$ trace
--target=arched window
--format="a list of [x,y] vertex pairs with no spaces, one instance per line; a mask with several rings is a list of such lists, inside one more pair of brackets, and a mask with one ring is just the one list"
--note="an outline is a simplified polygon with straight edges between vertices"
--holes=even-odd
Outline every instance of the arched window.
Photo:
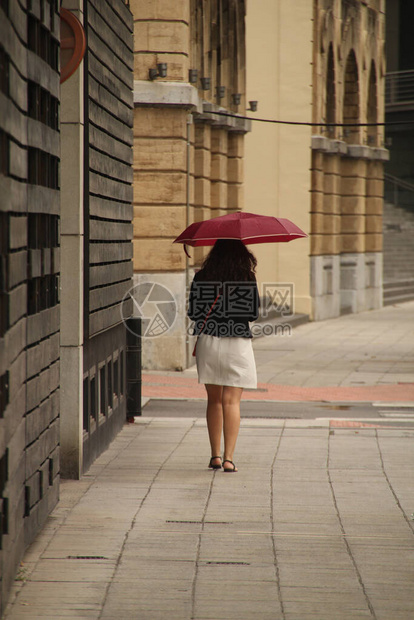
[[[326,109],[325,118],[327,123],[336,123],[336,100],[335,77],[333,46],[331,42],[329,47],[327,68],[326,85]],[[336,131],[336,127],[327,127],[327,135],[330,137],[335,137]]]
[[[367,108],[367,123],[377,123],[377,85],[376,68],[373,60],[371,63],[368,91]],[[376,146],[378,143],[378,126],[367,126],[367,143],[371,146]]]
[[[346,64],[344,84],[343,117],[343,123],[360,123],[359,98],[359,88],[358,69],[355,54],[352,49],[348,56]],[[360,130],[358,126],[352,127],[343,127],[343,132],[344,140],[348,143],[360,143]]]

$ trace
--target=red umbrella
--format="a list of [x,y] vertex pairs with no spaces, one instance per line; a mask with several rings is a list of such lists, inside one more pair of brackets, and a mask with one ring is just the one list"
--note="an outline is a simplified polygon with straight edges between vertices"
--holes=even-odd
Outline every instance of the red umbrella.
[[299,238],[307,237],[307,234],[289,220],[285,218],[279,218],[243,212],[230,213],[230,214],[191,224],[175,239],[174,243],[181,243],[192,246],[208,246],[213,245],[217,239],[237,239],[242,241],[245,245],[272,242],[287,242]]

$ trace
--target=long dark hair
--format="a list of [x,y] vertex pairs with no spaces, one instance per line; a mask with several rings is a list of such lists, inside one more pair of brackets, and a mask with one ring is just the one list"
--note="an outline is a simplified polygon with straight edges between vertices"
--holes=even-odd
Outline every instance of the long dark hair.
[[255,281],[255,271],[257,264],[257,260],[255,257],[240,240],[224,239],[219,239],[215,243],[211,250],[204,261],[200,272],[200,279],[207,281],[226,282]]

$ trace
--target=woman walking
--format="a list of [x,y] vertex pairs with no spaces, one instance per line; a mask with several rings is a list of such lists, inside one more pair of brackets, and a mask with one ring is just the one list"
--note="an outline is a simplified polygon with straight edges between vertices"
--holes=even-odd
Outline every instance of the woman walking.
[[[205,260],[200,271],[196,273],[191,286],[188,315],[195,323],[195,332],[198,336],[196,347],[196,359],[199,383],[205,384],[207,395],[207,423],[211,450],[210,469],[223,469],[226,473],[238,471],[233,461],[240,424],[240,404],[243,388],[257,388],[256,368],[252,346],[252,334],[248,323],[257,319],[258,315],[259,299],[255,275],[257,260],[240,240],[218,239]],[[221,458],[221,440],[224,434],[224,454]]]

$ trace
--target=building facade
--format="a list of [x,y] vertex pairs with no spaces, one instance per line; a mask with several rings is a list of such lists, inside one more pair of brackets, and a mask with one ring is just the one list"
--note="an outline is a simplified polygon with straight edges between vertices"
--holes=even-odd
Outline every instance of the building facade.
[[[191,345],[185,318],[186,293],[195,267],[199,266],[207,250],[192,249],[189,258],[172,241],[189,223],[241,209],[291,219],[310,235],[308,239],[286,244],[260,245],[253,248],[258,260],[258,282],[265,305],[265,284],[294,285],[294,310],[316,320],[382,306],[382,242],[383,166],[388,157],[381,125],[384,119],[385,33],[385,0],[325,0],[296,2],[264,0],[248,4],[247,16],[244,2],[184,1],[173,4],[132,0],[134,20],[134,312],[144,320],[144,365],[148,368],[182,369],[191,364]],[[248,102],[259,100],[259,117],[294,122],[298,125],[270,124],[214,115],[217,110],[254,118]]]
[[126,417],[126,319],[131,315],[132,301],[127,294],[132,285],[132,134],[133,36],[132,15],[124,0],[64,0],[61,7],[69,9],[82,25],[87,43],[86,53],[77,71],[61,85],[61,266],[61,428],[62,472],[65,476],[77,478],[84,472],[122,426]]
[[[30,0],[1,0],[0,9],[0,614],[4,611],[8,594],[24,550],[33,540],[58,500],[60,475],[79,478],[126,420],[126,329],[124,321],[131,315],[132,300],[122,301],[132,282],[132,15],[123,0]],[[86,40],[88,50],[78,69],[60,86],[61,13],[67,7]]]
[[[309,239],[284,246],[259,248],[259,276],[262,281],[291,282],[295,284],[295,309],[317,320],[379,307],[382,303],[382,234],[383,166],[388,154],[384,147],[383,127],[373,125],[384,121],[385,29],[385,3],[381,1],[337,0],[322,0],[314,2],[263,2],[249,4],[247,23],[248,97],[258,99],[262,117],[304,123],[298,126],[283,125],[254,128],[246,143],[246,195],[248,203],[261,212],[290,218],[309,233]],[[355,127],[345,128],[334,124],[355,123]],[[267,24],[263,27],[262,13],[268,14]],[[357,125],[369,122],[370,127]]]
[[313,301],[313,315],[316,320],[348,312],[357,312],[382,307],[382,222],[383,200],[383,168],[389,152],[384,148],[384,128],[375,123],[384,123],[385,47],[385,2],[381,0],[365,2],[346,0],[325,0],[315,6],[315,42],[313,60],[313,123],[355,123],[355,127],[328,127],[314,130],[312,140],[311,229],[311,293]]
[[157,1],[131,0],[131,7],[134,17],[134,283],[134,312],[143,317],[143,364],[148,368],[184,369],[191,362],[191,346],[185,315],[188,285],[206,253],[205,247],[191,250],[191,258],[187,259],[181,245],[173,245],[174,238],[190,223],[243,209],[243,176],[244,136],[250,125],[245,120],[213,115],[215,111],[244,113],[246,107],[245,92],[245,2],[233,0],[182,0],[172,3]]

